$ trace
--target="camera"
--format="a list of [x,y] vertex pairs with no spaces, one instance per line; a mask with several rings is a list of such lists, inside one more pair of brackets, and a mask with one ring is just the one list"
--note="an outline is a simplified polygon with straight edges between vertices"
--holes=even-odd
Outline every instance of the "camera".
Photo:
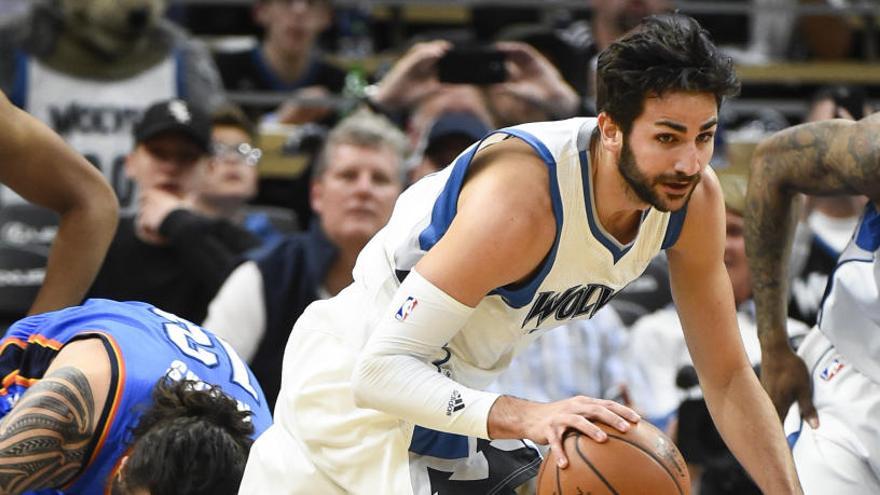
[[441,82],[461,84],[470,84],[483,85],[504,82],[509,78],[505,63],[507,58],[504,53],[494,47],[455,47],[447,52],[437,63],[438,78]]

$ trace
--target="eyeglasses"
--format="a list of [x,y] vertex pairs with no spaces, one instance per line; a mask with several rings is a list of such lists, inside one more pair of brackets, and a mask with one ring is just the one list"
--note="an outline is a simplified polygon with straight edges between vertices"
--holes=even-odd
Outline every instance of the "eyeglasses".
[[231,145],[214,141],[211,146],[211,150],[214,157],[222,161],[234,163],[240,163],[255,167],[259,162],[263,152],[258,148],[246,143],[240,143],[236,145]]

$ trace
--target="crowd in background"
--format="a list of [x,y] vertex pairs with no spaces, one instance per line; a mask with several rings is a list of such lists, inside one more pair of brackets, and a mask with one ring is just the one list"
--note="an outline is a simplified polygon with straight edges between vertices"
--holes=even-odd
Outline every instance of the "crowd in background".
[[[331,0],[256,0],[244,9],[251,17],[236,20],[243,35],[257,25],[259,34],[240,45],[240,37],[195,37],[185,29],[207,30],[206,9],[148,0],[125,16],[85,16],[82,22],[95,32],[103,28],[96,19],[126,27],[129,44],[57,27],[72,22],[70,2],[35,1],[28,5],[0,0],[0,86],[15,104],[45,121],[104,173],[122,203],[119,227],[89,297],[145,301],[211,329],[228,340],[251,365],[270,402],[278,393],[284,347],[294,321],[308,303],[335,295],[349,284],[357,253],[389,218],[397,195],[411,183],[442,168],[492,129],[521,123],[595,115],[592,75],[597,54],[648,15],[672,11],[675,1],[594,0],[579,11],[474,7],[469,25],[426,26],[395,46],[368,9],[334,6]],[[591,320],[571,323],[553,331],[521,355],[494,387],[506,393],[548,401],[579,394],[623,401],[674,436],[706,493],[758,493],[715,433],[687,356],[662,257]],[[714,162],[721,179],[728,216],[725,260],[732,283],[745,348],[756,368],[760,361],[743,236],[743,209],[750,151],[763,135],[803,121],[836,118],[858,119],[870,112],[874,87],[807,85],[808,94],[794,92],[810,112],[794,117],[771,107],[723,111]],[[741,64],[791,60],[866,59],[874,31],[864,24],[865,17],[838,12],[800,16],[791,13],[797,0],[753,0],[770,9],[766,15],[737,18],[733,24],[718,15],[705,15],[704,24]],[[791,265],[790,337],[794,346],[814,323],[827,279],[860,214],[864,198],[810,198],[797,234]],[[26,284],[8,284],[0,292],[16,303],[0,303],[5,323],[23,315],[30,303]],[[45,252],[46,235],[23,235],[14,240],[5,226],[0,241],[28,252]],[[3,253],[3,272],[40,269],[39,262]],[[32,225],[24,215],[3,221],[25,232],[52,231],[52,225]],[[145,59],[134,67],[85,74],[98,63],[126,65],[132,52]],[[56,46],[78,44],[104,54],[93,58],[74,49],[55,55]],[[24,204],[12,191],[2,191],[2,211]],[[87,119],[115,124],[93,136]],[[499,65],[493,74],[481,69],[493,56]],[[59,33],[54,43],[43,35],[49,25]],[[773,89],[763,86],[754,91],[772,96]],[[72,68],[69,57],[86,60]]]

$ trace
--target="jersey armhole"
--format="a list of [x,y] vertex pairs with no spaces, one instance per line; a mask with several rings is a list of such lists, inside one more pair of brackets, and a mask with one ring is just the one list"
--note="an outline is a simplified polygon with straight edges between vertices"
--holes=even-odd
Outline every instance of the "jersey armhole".
[[62,489],[67,490],[77,482],[82,474],[91,466],[100,453],[102,447],[113,426],[113,421],[120,405],[123,388],[122,381],[124,374],[121,370],[121,358],[118,348],[112,338],[103,333],[86,333],[76,337],[68,342],[99,337],[107,353],[110,363],[111,377],[106,400],[91,440],[84,456],[85,461],[79,470]]
[[671,213],[667,226],[666,232],[660,249],[667,249],[674,246],[680,235],[687,212],[688,204],[687,204],[679,210]]

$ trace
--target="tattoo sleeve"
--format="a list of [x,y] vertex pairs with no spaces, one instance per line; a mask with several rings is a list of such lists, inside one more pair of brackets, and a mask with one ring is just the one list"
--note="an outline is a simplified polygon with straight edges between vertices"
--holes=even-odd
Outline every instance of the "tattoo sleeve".
[[745,212],[746,246],[748,259],[751,270],[759,337],[765,349],[787,344],[786,321],[789,276],[788,261],[793,235],[797,222],[797,209],[794,205],[798,192],[819,195],[844,194],[868,194],[876,199],[876,191],[869,188],[880,186],[880,171],[877,148],[870,136],[880,130],[880,120],[866,119],[857,123],[838,120],[824,121],[801,125],[776,133],[759,145],[753,157]]
[[8,415],[0,423],[0,494],[16,494],[26,490],[60,487],[74,476],[81,468],[95,428],[94,419],[95,405],[91,388],[85,375],[75,367],[64,367],[43,378],[26,392]]

